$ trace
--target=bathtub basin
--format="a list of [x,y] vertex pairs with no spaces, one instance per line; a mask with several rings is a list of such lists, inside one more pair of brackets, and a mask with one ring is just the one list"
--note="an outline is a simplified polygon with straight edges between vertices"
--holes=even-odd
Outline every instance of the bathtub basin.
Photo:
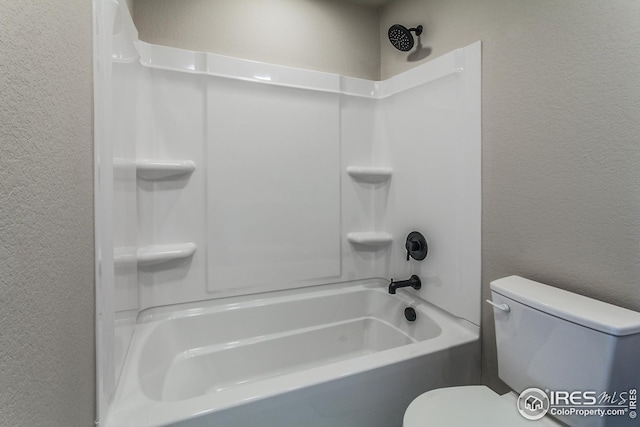
[[[384,280],[364,283],[335,285],[222,299],[193,306],[186,305],[148,310],[141,315],[105,425],[109,427],[179,426],[342,427],[400,427],[404,410],[416,395],[434,388],[479,382],[479,332],[477,326],[449,314],[416,297],[412,290],[399,290],[396,295],[388,295]],[[415,308],[417,319],[411,323],[404,317],[404,308]]]

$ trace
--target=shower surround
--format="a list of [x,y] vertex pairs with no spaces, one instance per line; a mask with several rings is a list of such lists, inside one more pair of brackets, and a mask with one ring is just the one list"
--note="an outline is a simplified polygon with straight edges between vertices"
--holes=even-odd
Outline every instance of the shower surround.
[[[423,285],[419,291],[400,289],[388,305],[406,304],[431,307],[468,332],[462,340],[443,338],[451,347],[442,354],[454,354],[464,348],[463,356],[451,358],[477,367],[477,338],[480,315],[480,42],[455,51],[385,81],[377,82],[141,43],[126,7],[110,0],[96,1],[95,7],[97,324],[99,418],[104,421],[126,396],[121,389],[135,383],[130,359],[145,354],[143,338],[157,309],[165,313],[164,322],[240,298],[246,305],[280,292],[303,294],[328,287],[338,293],[363,285],[386,289],[387,280],[419,275]],[[386,313],[378,322],[365,312],[348,324],[370,337],[386,337],[408,349],[416,341],[407,331],[390,332],[395,312]],[[429,244],[429,255],[425,261],[405,261],[404,238],[413,230],[424,232]],[[452,373],[439,384],[425,384],[421,390],[477,379],[477,368],[459,378],[453,374],[461,368],[445,363],[441,371]],[[341,340],[361,336],[352,329],[325,329],[338,318],[318,323],[316,334]],[[361,372],[340,370],[343,362],[326,359],[321,368],[340,376],[359,375],[385,368],[373,365]],[[196,387],[183,382],[184,390],[171,390],[188,407],[201,397],[194,395]],[[391,369],[403,360],[385,357],[399,352],[395,346],[375,348]],[[197,333],[226,327],[220,316],[203,316],[209,323]],[[180,339],[165,334],[168,356]],[[240,408],[241,398],[234,403],[210,408]],[[294,388],[306,390],[300,376]],[[295,336],[313,341],[314,334]],[[368,351],[352,353],[359,360]],[[443,333],[456,329],[438,326]],[[268,320],[279,324],[276,313]],[[191,415],[207,410],[199,406]],[[202,379],[214,374],[202,371]],[[147,425],[163,425],[161,419]]]

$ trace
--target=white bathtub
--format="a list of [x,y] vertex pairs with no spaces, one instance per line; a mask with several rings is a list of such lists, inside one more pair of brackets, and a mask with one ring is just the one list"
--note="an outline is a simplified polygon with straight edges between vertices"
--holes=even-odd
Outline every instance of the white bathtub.
[[[182,426],[267,427],[401,427],[403,411],[417,394],[438,387],[477,383],[479,379],[479,331],[475,325],[444,312],[416,297],[411,289],[388,295],[385,281],[371,281],[364,284],[336,285],[223,299],[177,310],[155,309],[143,313],[136,330],[116,393],[104,425],[108,427],[178,425]],[[412,306],[418,314],[415,322],[405,320],[404,308]]]

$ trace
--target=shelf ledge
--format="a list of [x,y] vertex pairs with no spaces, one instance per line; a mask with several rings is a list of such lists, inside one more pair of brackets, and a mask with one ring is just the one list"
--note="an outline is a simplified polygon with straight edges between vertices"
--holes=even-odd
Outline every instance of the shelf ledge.
[[137,249],[137,260],[138,266],[148,266],[174,260],[186,258],[192,256],[196,250],[196,243],[187,243],[172,244],[158,245],[151,245]]
[[346,170],[349,175],[355,180],[363,182],[372,183],[379,183],[383,182],[387,180],[391,177],[392,173],[392,167],[374,167],[352,166],[348,166]]
[[189,160],[175,161],[140,160],[135,161],[138,178],[146,180],[157,180],[175,177],[191,173],[195,170],[196,166],[194,161]]
[[132,246],[127,247],[115,247],[113,254],[113,260],[115,265],[128,265],[137,263],[137,248]]
[[352,232],[347,234],[347,238],[351,243],[359,245],[366,246],[372,248],[381,248],[388,245],[392,242],[393,237],[391,234],[384,232]]

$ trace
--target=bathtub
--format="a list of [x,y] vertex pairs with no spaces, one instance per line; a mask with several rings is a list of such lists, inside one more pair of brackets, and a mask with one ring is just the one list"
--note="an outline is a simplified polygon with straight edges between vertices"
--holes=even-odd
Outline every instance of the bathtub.
[[[477,326],[450,315],[416,296],[413,290],[399,289],[396,295],[388,295],[386,281],[374,281],[326,286],[221,299],[196,305],[146,310],[141,314],[115,395],[104,423],[106,427],[142,426],[311,427],[400,427],[404,411],[413,398],[432,388],[479,383],[479,331]],[[417,317],[412,323],[405,318],[404,309],[409,306],[415,309]]]

